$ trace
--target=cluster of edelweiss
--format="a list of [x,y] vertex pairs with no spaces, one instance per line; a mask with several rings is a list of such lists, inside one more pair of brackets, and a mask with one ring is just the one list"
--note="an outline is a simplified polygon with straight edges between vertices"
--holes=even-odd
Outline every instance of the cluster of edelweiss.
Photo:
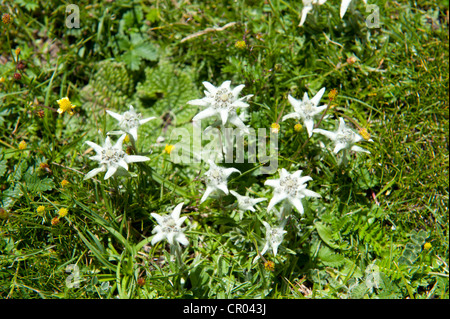
[[[133,144],[137,139],[137,130],[139,126],[154,118],[141,119],[131,105],[129,110],[122,115],[110,111],[106,111],[119,122],[120,130],[108,133],[103,147],[89,141],[85,142],[98,153],[90,159],[100,162],[100,166],[87,173],[85,179],[91,178],[100,172],[106,172],[104,180],[114,175],[128,175],[128,163],[147,161],[148,157],[136,155],[129,155],[121,149],[124,138],[128,135]],[[301,170],[290,173],[283,167],[279,172],[279,178],[266,180],[265,185],[273,187],[273,196],[267,207],[267,212],[271,211],[277,203],[284,201],[279,214],[280,224],[276,227],[270,226],[267,222],[263,221],[266,231],[266,243],[260,254],[262,255],[271,248],[275,256],[286,232],[283,228],[287,220],[286,215],[293,207],[302,215],[304,211],[301,199],[308,197],[321,197],[319,194],[306,188],[306,183],[313,179],[309,176],[302,176]],[[332,132],[321,129],[314,128],[314,119],[320,115],[326,109],[327,105],[318,106],[325,91],[323,87],[311,100],[306,92],[302,100],[298,100],[289,95],[289,101],[295,111],[284,116],[282,121],[294,118],[301,119],[307,130],[309,137],[314,133],[322,134],[334,142],[334,154],[343,151],[343,156],[347,158],[349,150],[369,153],[368,151],[354,144],[365,139],[345,125],[344,119],[339,118],[339,126],[336,132]],[[222,125],[230,123],[247,132],[247,128],[237,113],[237,108],[245,108],[249,106],[246,102],[253,95],[237,98],[245,85],[240,85],[232,89],[230,81],[226,81],[217,88],[208,82],[202,82],[206,89],[204,98],[189,101],[188,104],[205,108],[192,119],[194,123],[203,119],[214,116],[219,116]],[[242,212],[249,210],[255,212],[254,206],[267,198],[253,198],[241,195],[227,187],[227,179],[233,173],[241,173],[235,168],[227,168],[216,165],[213,161],[209,159],[209,169],[205,174],[206,189],[199,203],[202,204],[212,193],[231,194],[236,197],[238,209]],[[174,247],[178,243],[185,245],[189,244],[182,226],[187,217],[180,217],[181,210],[184,203],[180,203],[173,209],[172,213],[167,215],[151,214],[158,224],[153,231],[152,245],[165,239]],[[117,134],[122,135],[113,146],[110,140],[110,134]]]

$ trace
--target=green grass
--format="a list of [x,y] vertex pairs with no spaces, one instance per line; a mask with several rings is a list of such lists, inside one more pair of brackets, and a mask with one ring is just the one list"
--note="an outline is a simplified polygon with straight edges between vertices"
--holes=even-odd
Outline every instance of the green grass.
[[[339,16],[339,1],[328,2],[310,12],[303,27],[299,27],[301,3],[279,0],[261,1],[146,1],[80,2],[80,29],[66,28],[65,1],[4,1],[0,12],[12,14],[12,23],[1,25],[0,90],[0,180],[2,207],[0,218],[0,298],[418,298],[448,298],[448,147],[449,123],[448,94],[448,2],[420,1],[378,1],[381,28],[367,28],[365,21],[367,14],[362,1],[354,1],[342,20]],[[176,144],[169,133],[176,127],[192,131],[191,118],[202,109],[186,102],[203,97],[203,80],[218,85],[230,79],[233,87],[245,83],[241,96],[251,94],[248,124],[254,129],[267,128],[278,121],[278,167],[312,176],[307,188],[322,194],[322,199],[304,198],[305,215],[293,212],[285,228],[286,234],[275,257],[270,250],[254,263],[265,242],[264,221],[276,226],[278,217],[265,209],[273,191],[263,183],[279,175],[257,175],[257,164],[236,164],[243,174],[230,176],[228,189],[269,199],[257,205],[256,213],[245,211],[241,220],[232,195],[198,204],[206,186],[201,177],[208,167],[204,163],[176,164],[163,152],[165,144]],[[316,133],[308,140],[305,127],[299,132],[294,131],[295,120],[280,121],[293,110],[287,99],[288,93],[299,100],[306,91],[310,97],[325,86],[324,104],[331,89],[339,91],[320,127],[332,131],[339,116],[368,130],[374,142],[360,144],[372,154],[352,153],[347,167],[338,166],[336,155],[319,147],[319,141],[329,147],[329,140]],[[129,165],[136,177],[103,179],[102,173],[89,180],[83,180],[84,174],[96,167],[85,141],[102,144],[107,131],[115,129],[116,122],[104,110],[123,113],[131,103],[146,117],[158,117],[140,127],[137,150],[151,158],[149,162]],[[166,241],[151,245],[152,230],[156,224],[150,213],[164,214],[183,201],[182,216],[189,216],[185,224],[189,245],[174,257]],[[67,95],[76,106],[74,115],[56,113],[58,100]],[[76,272],[66,267],[77,264],[81,280],[76,288],[66,284]],[[69,214],[52,224],[60,208],[68,208]],[[238,49],[235,43],[244,40],[247,46]],[[19,150],[19,142],[26,141],[26,149]],[[166,142],[157,144],[158,136],[166,137]],[[272,261],[275,268],[265,267],[265,261]]]

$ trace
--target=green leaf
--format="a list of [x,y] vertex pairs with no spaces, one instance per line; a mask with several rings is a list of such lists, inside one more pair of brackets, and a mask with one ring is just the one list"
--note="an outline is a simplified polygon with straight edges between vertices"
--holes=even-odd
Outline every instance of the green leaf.
[[0,161],[0,178],[3,177],[4,173],[5,174],[7,167],[7,160],[4,160]]
[[24,176],[24,184],[29,191],[33,193],[39,192],[43,192],[51,190],[55,187],[55,185],[52,179],[47,177],[40,179],[37,175],[33,173],[27,172]]
[[329,246],[336,249],[340,247],[338,245],[334,243],[334,241],[332,237],[332,233],[331,229],[320,222],[316,222],[314,225],[321,239]]
[[328,247],[326,246],[321,246],[320,251],[319,249],[318,257],[322,263],[326,266],[337,268],[343,265],[345,261],[345,258],[341,255],[336,253]]

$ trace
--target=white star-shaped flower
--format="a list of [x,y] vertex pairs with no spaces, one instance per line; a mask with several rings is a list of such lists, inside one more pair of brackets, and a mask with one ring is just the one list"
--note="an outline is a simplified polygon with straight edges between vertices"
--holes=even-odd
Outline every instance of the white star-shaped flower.
[[90,157],[91,160],[98,161],[100,166],[92,170],[85,175],[84,179],[89,179],[101,172],[106,172],[104,178],[105,180],[114,175],[124,174],[129,176],[128,172],[124,172],[123,170],[119,171],[120,168],[128,171],[128,163],[141,162],[150,160],[150,158],[143,156],[126,154],[122,149],[122,143],[126,136],[124,133],[113,146],[111,143],[110,136],[106,137],[103,148],[95,143],[88,141],[84,142],[95,150],[97,154],[94,156]]
[[289,101],[294,108],[295,112],[283,116],[282,121],[292,118],[300,118],[303,122],[307,129],[310,138],[313,132],[314,124],[314,117],[318,115],[327,108],[327,105],[318,106],[319,103],[325,91],[325,88],[323,88],[311,99],[309,99],[308,95],[305,91],[304,95],[303,100],[298,100],[289,95],[288,98]]
[[263,221],[262,222],[266,229],[266,241],[264,246],[260,254],[262,256],[268,249],[272,248],[273,255],[276,256],[277,254],[278,248],[281,243],[282,243],[284,236],[285,232],[286,234],[288,232],[283,229],[286,220],[285,219],[279,227],[271,227],[267,222]]
[[156,233],[151,242],[152,245],[166,238],[170,245],[174,245],[176,241],[184,245],[188,245],[188,241],[183,231],[185,230],[181,226],[188,216],[180,217],[181,209],[184,203],[180,203],[175,207],[170,215],[169,214],[161,216],[161,215],[155,213],[151,213],[151,217],[152,215],[158,223],[158,225],[154,227],[152,233]]
[[321,5],[325,3],[327,1],[325,0],[303,0],[303,6],[301,14],[301,20],[299,24],[299,26],[302,26],[304,23],[306,19],[307,14],[312,10],[313,10],[313,5]]
[[247,196],[243,196],[232,190],[230,190],[230,193],[234,196],[235,196],[238,202],[238,209],[242,211],[251,210],[249,211],[255,212],[255,208],[253,206],[260,202],[267,200],[266,198],[252,198]]
[[114,118],[119,121],[120,131],[115,131],[107,133],[109,134],[123,134],[125,133],[131,135],[134,141],[137,141],[137,130],[139,126],[155,118],[156,117],[151,117],[143,119],[141,114],[135,111],[132,105],[129,106],[129,111],[124,112],[122,115],[108,110],[105,111]]
[[268,205],[267,211],[269,211],[278,203],[283,200],[287,199],[289,203],[293,205],[301,215],[305,212],[302,204],[301,199],[305,197],[321,197],[321,195],[317,193],[310,190],[306,189],[306,182],[313,179],[309,176],[301,177],[302,170],[298,170],[291,174],[285,169],[283,167],[280,171],[280,179],[266,180],[265,184],[274,188],[273,196]]
[[219,115],[221,119],[222,125],[224,125],[228,122],[247,132],[248,130],[236,112],[237,108],[245,108],[249,106],[245,101],[254,95],[249,95],[239,98],[238,97],[240,93],[245,86],[243,84],[238,86],[233,89],[230,89],[231,81],[224,81],[218,88],[206,81],[202,83],[206,88],[205,92],[205,97],[201,99],[197,99],[187,102],[188,104],[205,107],[207,108],[194,116],[193,121],[198,121],[212,116]]
[[205,174],[206,178],[205,182],[207,187],[201,199],[200,204],[204,202],[209,196],[213,192],[219,190],[227,194],[229,193],[227,186],[227,180],[230,175],[234,172],[240,173],[240,171],[235,168],[226,168],[217,166],[213,161],[209,160],[210,168]]
[[[340,17],[343,18],[352,0],[342,0],[340,8]],[[365,0],[362,1],[367,5],[367,1]]]
[[[346,152],[350,150],[357,152],[362,152],[369,153],[371,152],[359,146],[353,144],[365,140],[362,136],[355,132],[346,125],[344,120],[341,116],[339,119],[339,126],[336,132],[332,132],[321,129],[314,129],[313,131],[323,135],[335,142],[335,146],[333,151],[336,155],[339,151],[343,150]],[[373,142],[370,138],[368,141]]]

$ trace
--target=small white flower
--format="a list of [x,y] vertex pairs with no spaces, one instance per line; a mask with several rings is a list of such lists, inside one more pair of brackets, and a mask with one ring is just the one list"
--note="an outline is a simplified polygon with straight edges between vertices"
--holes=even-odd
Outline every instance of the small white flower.
[[[313,131],[321,134],[334,141],[335,145],[333,152],[336,154],[342,150],[346,151],[351,150],[357,152],[362,152],[369,153],[371,152],[359,146],[353,144],[365,140],[362,136],[355,132],[346,125],[344,120],[341,116],[339,119],[339,126],[336,132],[332,132],[321,129],[314,129]],[[368,141],[373,142],[370,138]]]
[[219,115],[224,126],[228,122],[247,132],[248,129],[237,114],[237,108],[245,108],[249,106],[245,101],[249,99],[252,95],[248,95],[241,98],[237,98],[245,85],[240,85],[232,89],[230,87],[231,81],[225,81],[218,87],[216,87],[210,83],[205,81],[203,84],[206,88],[205,92],[205,97],[201,99],[197,99],[189,101],[188,104],[205,107],[207,107],[193,118],[193,122],[217,115]]
[[170,245],[174,245],[176,241],[184,245],[188,245],[188,241],[185,235],[181,226],[187,218],[186,216],[180,218],[181,209],[184,203],[180,203],[175,207],[170,215],[160,215],[155,213],[151,213],[151,217],[152,215],[159,224],[153,229],[152,233],[156,233],[151,242],[152,245],[166,238]]
[[280,179],[266,180],[265,184],[274,188],[273,196],[268,205],[267,211],[269,211],[278,203],[283,200],[287,199],[289,203],[293,205],[297,209],[300,214],[304,214],[304,209],[302,204],[301,199],[305,197],[321,197],[321,195],[317,193],[310,190],[306,189],[306,182],[313,179],[309,176],[300,177],[302,172],[303,171],[299,170],[291,174],[285,169],[283,167],[280,171]]
[[285,219],[279,227],[271,227],[267,222],[263,221],[262,222],[264,225],[266,229],[266,242],[260,254],[262,256],[268,249],[272,248],[273,255],[275,256],[277,255],[278,247],[282,242],[283,240],[284,234],[288,232],[283,229],[286,221]]
[[260,202],[267,200],[266,198],[252,198],[247,196],[243,196],[232,190],[230,190],[230,193],[234,196],[235,196],[238,201],[238,209],[242,211],[251,210],[249,211],[255,212],[255,208],[253,206]]
[[128,171],[128,164],[134,162],[141,162],[146,161],[151,159],[145,156],[133,155],[129,155],[125,153],[122,149],[122,144],[124,139],[126,136],[124,133],[118,140],[114,146],[111,143],[109,136],[105,138],[104,146],[102,147],[92,142],[88,141],[84,142],[95,150],[97,154],[94,156],[90,157],[91,160],[98,161],[100,166],[92,170],[85,175],[84,179],[88,179],[93,177],[101,172],[106,172],[104,178],[105,180],[109,178],[114,175],[123,174],[117,170],[121,168]]
[[288,98],[289,101],[294,108],[295,112],[286,115],[281,119],[284,121],[291,118],[300,118],[303,122],[307,129],[310,138],[313,132],[314,124],[314,117],[318,115],[327,108],[327,105],[318,106],[319,103],[325,91],[325,88],[323,88],[311,99],[309,99],[308,95],[305,91],[304,95],[303,100],[298,100],[289,95]]
[[[340,8],[340,17],[343,18],[352,0],[342,0]],[[365,0],[362,1],[367,5],[367,1]]]
[[235,168],[225,168],[217,166],[213,161],[209,160],[210,167],[208,171],[205,173],[206,177],[206,185],[207,187],[201,199],[200,204],[204,202],[209,196],[213,191],[219,190],[227,194],[229,193],[227,186],[227,180],[230,175],[234,172],[241,172]]
[[122,115],[108,110],[105,111],[114,118],[119,121],[119,126],[121,131],[114,131],[107,134],[123,134],[125,133],[130,135],[137,142],[137,130],[139,126],[155,118],[156,117],[150,117],[145,119],[141,119],[142,115],[136,112],[131,104],[129,107],[129,111],[124,112]]
[[313,5],[321,5],[325,3],[327,1],[325,0],[303,0],[303,6],[301,14],[301,20],[299,24],[299,26],[302,26],[304,23],[306,19],[307,14],[312,10],[313,10]]

